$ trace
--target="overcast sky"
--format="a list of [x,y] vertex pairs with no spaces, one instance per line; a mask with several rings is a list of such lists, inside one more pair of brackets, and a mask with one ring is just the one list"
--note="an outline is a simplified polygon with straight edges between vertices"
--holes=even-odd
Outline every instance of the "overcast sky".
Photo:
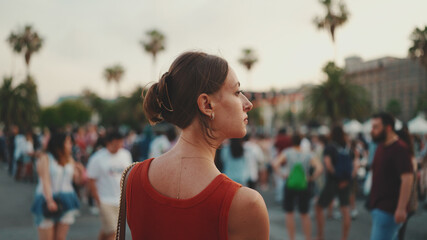
[[[329,60],[334,59],[334,50],[329,34],[325,31],[318,31],[313,24],[313,17],[324,14],[324,10],[317,0],[136,0],[121,1],[103,0],[0,0],[0,76],[13,74],[19,83],[25,75],[24,57],[13,54],[6,40],[11,32],[30,23],[45,40],[43,48],[31,58],[31,72],[36,79],[39,89],[39,95],[42,106],[54,103],[59,96],[80,94],[84,88],[89,88],[105,98],[115,96],[114,86],[108,87],[102,75],[103,68],[116,63],[122,64],[126,71],[121,85],[122,93],[128,93],[138,86],[156,80],[151,78],[165,72],[175,57],[185,50],[202,50],[225,57],[236,72],[244,89],[261,90],[277,89],[298,86],[304,83],[317,83],[322,80],[321,67]],[[406,57],[410,43],[409,36],[415,27],[427,25],[427,0],[346,0],[351,15],[347,24],[337,30],[336,36],[338,53],[337,62],[343,66],[345,56],[358,55],[366,60],[385,56]],[[143,51],[139,43],[146,31],[155,28],[166,34],[166,50],[159,54],[157,68],[153,73],[151,56]],[[238,61],[242,48],[255,48],[260,60],[254,67],[248,84],[248,75]]]

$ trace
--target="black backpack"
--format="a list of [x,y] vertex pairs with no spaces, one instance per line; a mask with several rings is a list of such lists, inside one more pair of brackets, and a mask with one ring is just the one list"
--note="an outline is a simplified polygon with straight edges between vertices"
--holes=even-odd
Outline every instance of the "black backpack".
[[335,177],[339,180],[346,180],[350,181],[352,179],[353,163],[349,149],[338,146],[335,146],[337,151],[337,155],[336,162],[334,166],[335,170]]

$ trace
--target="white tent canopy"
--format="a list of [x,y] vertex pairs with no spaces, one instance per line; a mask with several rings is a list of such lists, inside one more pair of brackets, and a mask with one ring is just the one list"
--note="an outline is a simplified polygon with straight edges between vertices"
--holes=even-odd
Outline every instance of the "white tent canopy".
[[399,130],[402,129],[403,125],[402,121],[398,120],[400,119],[395,119],[395,130]]
[[408,122],[408,126],[409,130],[411,133],[426,134],[427,132],[427,122],[422,115],[418,115],[418,116]]
[[372,119],[368,119],[370,120],[365,121],[362,126],[363,130],[363,131],[365,134],[369,134],[371,132],[372,126]]
[[318,134],[322,135],[326,135],[330,133],[330,130],[327,126],[323,125],[317,128],[317,130]]
[[362,124],[356,120],[352,120],[344,124],[344,131],[349,134],[359,134],[357,133],[362,132],[363,128]]

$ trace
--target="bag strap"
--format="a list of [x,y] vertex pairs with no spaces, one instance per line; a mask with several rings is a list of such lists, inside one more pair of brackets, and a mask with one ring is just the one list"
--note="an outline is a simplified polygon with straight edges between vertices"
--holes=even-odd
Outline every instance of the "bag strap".
[[126,226],[126,188],[129,174],[131,170],[135,165],[139,163],[140,162],[135,162],[126,168],[124,172],[122,173],[121,182],[121,191],[120,200],[119,213],[117,226],[116,235],[116,240],[125,240]]

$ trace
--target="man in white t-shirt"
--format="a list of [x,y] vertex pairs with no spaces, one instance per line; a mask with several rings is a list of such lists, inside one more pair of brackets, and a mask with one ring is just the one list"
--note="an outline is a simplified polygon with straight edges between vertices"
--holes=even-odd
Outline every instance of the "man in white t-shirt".
[[120,190],[120,182],[122,173],[132,162],[131,155],[128,150],[124,149],[123,146],[124,140],[122,135],[117,132],[110,132],[106,138],[106,147],[99,150],[90,158],[87,168],[87,172],[89,179],[89,187],[92,195],[95,200],[100,211],[100,214],[102,225],[99,237],[99,240],[107,240],[114,239],[116,230],[118,214],[119,214]]
[[149,158],[154,158],[158,157],[166,152],[171,148],[171,144],[167,137],[165,135],[161,134],[160,134],[153,140],[150,146],[149,153]]
[[252,141],[249,134],[248,134],[243,138],[244,142],[244,153],[245,159],[247,162],[249,173],[249,178],[247,182],[247,186],[253,189],[255,189],[257,181],[258,181],[259,170],[259,166],[263,165],[264,159],[264,155],[262,150],[258,144]]

